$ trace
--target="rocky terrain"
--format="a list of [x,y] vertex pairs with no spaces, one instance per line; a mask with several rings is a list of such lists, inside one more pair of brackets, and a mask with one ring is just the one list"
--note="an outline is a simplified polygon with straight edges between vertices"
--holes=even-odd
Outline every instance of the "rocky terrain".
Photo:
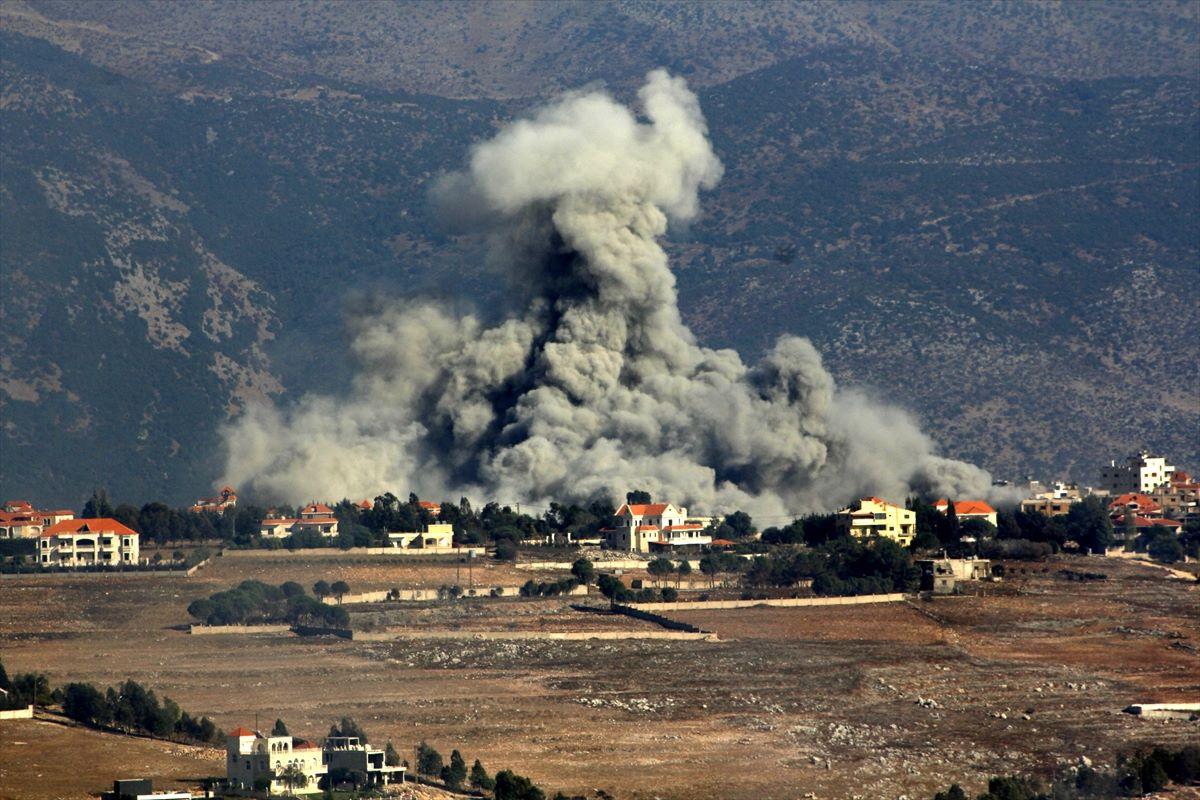
[[948,455],[971,459],[1007,478],[1027,473],[1093,479],[1094,464],[1143,445],[1163,450],[1183,465],[1199,462],[1200,386],[1193,350],[1199,327],[1197,6],[1187,3],[928,3],[688,4],[676,3],[318,4],[11,1],[0,3],[0,266],[4,283],[0,359],[0,489],[72,506],[103,483],[119,498],[191,501],[220,476],[219,426],[251,402],[342,391],[351,377],[346,324],[372,308],[421,294],[503,309],[505,281],[485,268],[479,240],[444,230],[429,210],[429,181],[462,163],[472,142],[561,89],[602,82],[624,99],[650,67],[666,65],[696,84],[726,175],[691,228],[670,234],[685,316],[704,343],[756,355],[782,332],[811,336],[838,379],[913,409]]

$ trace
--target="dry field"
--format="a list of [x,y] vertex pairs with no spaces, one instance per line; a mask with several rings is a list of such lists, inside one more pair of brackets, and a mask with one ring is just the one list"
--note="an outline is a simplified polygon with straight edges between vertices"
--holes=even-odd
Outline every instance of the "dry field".
[[[1130,702],[1200,698],[1200,591],[1149,566],[1112,560],[1072,559],[1011,578],[1003,592],[988,597],[840,608],[758,608],[677,615],[721,635],[722,641],[439,641],[355,642],[282,636],[188,636],[170,628],[185,621],[188,601],[251,576],[272,582],[346,579],[354,590],[453,583],[453,565],[375,564],[291,556],[229,558],[190,579],[172,576],[0,578],[0,652],[9,671],[45,670],[56,684],[78,678],[105,685],[132,676],[227,727],[284,718],[293,732],[316,738],[343,713],[356,717],[376,741],[392,738],[402,751],[424,738],[446,753],[454,746],[493,769],[512,767],[552,790],[586,793],[601,787],[621,798],[829,798],[925,798],[954,779],[975,790],[984,774],[1044,768],[1085,755],[1102,765],[1138,742],[1175,743],[1200,736],[1196,722],[1144,722],[1119,712]],[[513,600],[434,609],[389,607],[356,615],[355,624],[479,630],[643,629],[644,622],[572,612],[566,600]],[[0,795],[39,798],[79,796],[113,778],[149,769],[140,739],[80,761],[50,789],[33,779],[24,747],[0,747]],[[1070,582],[1057,573],[1062,568],[1109,573],[1108,581]],[[490,584],[524,582],[524,572],[494,566],[496,577]],[[161,764],[157,775],[183,775],[192,769]],[[19,737],[0,726],[0,743]]]

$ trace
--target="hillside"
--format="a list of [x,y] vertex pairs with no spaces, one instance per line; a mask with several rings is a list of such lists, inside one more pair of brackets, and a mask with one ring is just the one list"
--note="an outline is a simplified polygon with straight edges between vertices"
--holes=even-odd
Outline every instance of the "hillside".
[[469,144],[559,89],[603,81],[623,97],[651,66],[667,65],[696,84],[726,177],[704,200],[704,217],[671,240],[686,318],[705,343],[755,355],[783,331],[811,336],[840,381],[868,388],[917,411],[949,455],[968,458],[998,473],[1092,476],[1092,464],[1145,443],[1185,464],[1200,462],[1200,380],[1194,366],[1199,329],[1197,10],[1192,4],[806,4],[770,6],[669,4],[321,5],[37,2],[0,5],[0,267],[4,277],[0,404],[4,433],[0,486],[6,494],[73,504],[98,484],[123,497],[189,500],[218,476],[218,427],[251,400],[337,392],[350,378],[343,320],[400,297],[431,293],[495,308],[506,301],[503,283],[484,269],[478,242],[442,232],[427,207],[428,181],[463,162]]

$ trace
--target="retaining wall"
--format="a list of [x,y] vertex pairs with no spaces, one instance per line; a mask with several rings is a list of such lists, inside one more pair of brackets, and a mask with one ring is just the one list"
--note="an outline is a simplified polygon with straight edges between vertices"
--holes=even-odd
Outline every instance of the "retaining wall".
[[411,557],[452,556],[468,556],[473,552],[477,558],[486,555],[486,550],[482,547],[423,548],[417,549],[382,547],[357,547],[346,550],[334,547],[328,548],[302,548],[291,550],[285,548],[275,549],[240,549],[226,552],[225,557],[235,554],[237,558],[305,557],[350,558],[368,556]]
[[[393,602],[411,602],[434,601],[443,599],[438,589],[407,589],[393,594],[389,590],[344,595],[340,604]],[[520,586],[477,586],[472,589],[464,587],[459,599],[468,598],[509,597],[520,596]],[[586,595],[588,591],[586,586],[580,585],[569,591],[560,594],[573,596]],[[323,603],[334,605],[339,604],[337,597],[325,597]]]
[[33,718],[34,714],[34,706],[30,705],[22,709],[4,710],[0,710],[0,720],[27,719]]
[[629,604],[629,607],[645,611],[673,611],[737,609],[760,606],[783,607],[801,607],[855,605],[903,601],[906,597],[902,592],[889,594],[867,595],[847,597],[794,598],[716,601],[636,603]]
[[665,630],[661,631],[580,631],[558,632],[523,631],[400,631],[370,632],[354,631],[352,639],[356,641],[369,641],[374,642],[404,640],[537,640],[579,641],[590,640],[633,640],[640,639],[717,641],[715,634]]
[[240,634],[265,634],[288,633],[293,629],[288,625],[191,625],[188,632],[193,635]]

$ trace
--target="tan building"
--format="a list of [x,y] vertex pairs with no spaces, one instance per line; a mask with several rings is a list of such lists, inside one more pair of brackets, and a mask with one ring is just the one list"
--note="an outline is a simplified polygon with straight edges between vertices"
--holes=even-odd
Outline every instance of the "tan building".
[[[985,502],[977,500],[954,501],[955,514],[960,523],[970,519],[979,519],[990,523],[994,528],[997,524],[997,511]],[[934,508],[944,514],[949,512],[949,502],[945,499],[941,499],[934,503]]]
[[389,547],[404,549],[453,548],[453,525],[448,523],[433,523],[426,526],[425,531],[421,532],[398,532],[388,533]]
[[311,503],[302,509],[299,518],[266,517],[260,524],[260,535],[264,537],[283,538],[304,531],[312,531],[328,538],[336,537],[339,532],[339,524],[330,507],[319,503]]
[[985,559],[969,558],[940,558],[921,560],[916,562],[921,571],[921,590],[932,591],[939,594],[952,594],[959,590],[962,583],[987,580],[992,580],[991,562]]
[[226,752],[227,788],[235,792],[265,791],[274,794],[311,794],[321,791],[318,784],[327,771],[322,750],[317,745],[296,740],[291,736],[266,736],[239,726],[228,734]]
[[837,512],[836,518],[839,531],[860,538],[877,536],[894,540],[903,546],[909,546],[915,536],[916,518],[915,512],[874,496],[860,499],[857,503]]
[[36,538],[47,528],[61,521],[73,519],[75,514],[68,509],[46,510],[34,508],[31,503],[21,500],[11,500],[5,502],[0,513],[0,539]]
[[1020,505],[1020,509],[1026,513],[1040,513],[1047,516],[1060,516],[1069,513],[1071,506],[1080,500],[1076,497],[1064,497],[1062,498],[1038,498],[1023,500]]
[[93,518],[67,520],[51,526],[42,533],[39,542],[38,560],[40,564],[61,566],[120,565],[131,565],[139,563],[139,534],[113,518]]
[[686,508],[667,503],[632,504],[626,503],[616,511],[614,527],[605,530],[611,546],[617,549],[633,552],[649,553],[653,550],[660,551],[683,547],[696,547],[711,544],[711,536],[704,533],[706,526],[695,522],[690,522]]
[[226,509],[236,507],[237,497],[235,490],[229,486],[223,486],[215,497],[199,498],[189,510],[197,513],[204,512],[223,513]]

